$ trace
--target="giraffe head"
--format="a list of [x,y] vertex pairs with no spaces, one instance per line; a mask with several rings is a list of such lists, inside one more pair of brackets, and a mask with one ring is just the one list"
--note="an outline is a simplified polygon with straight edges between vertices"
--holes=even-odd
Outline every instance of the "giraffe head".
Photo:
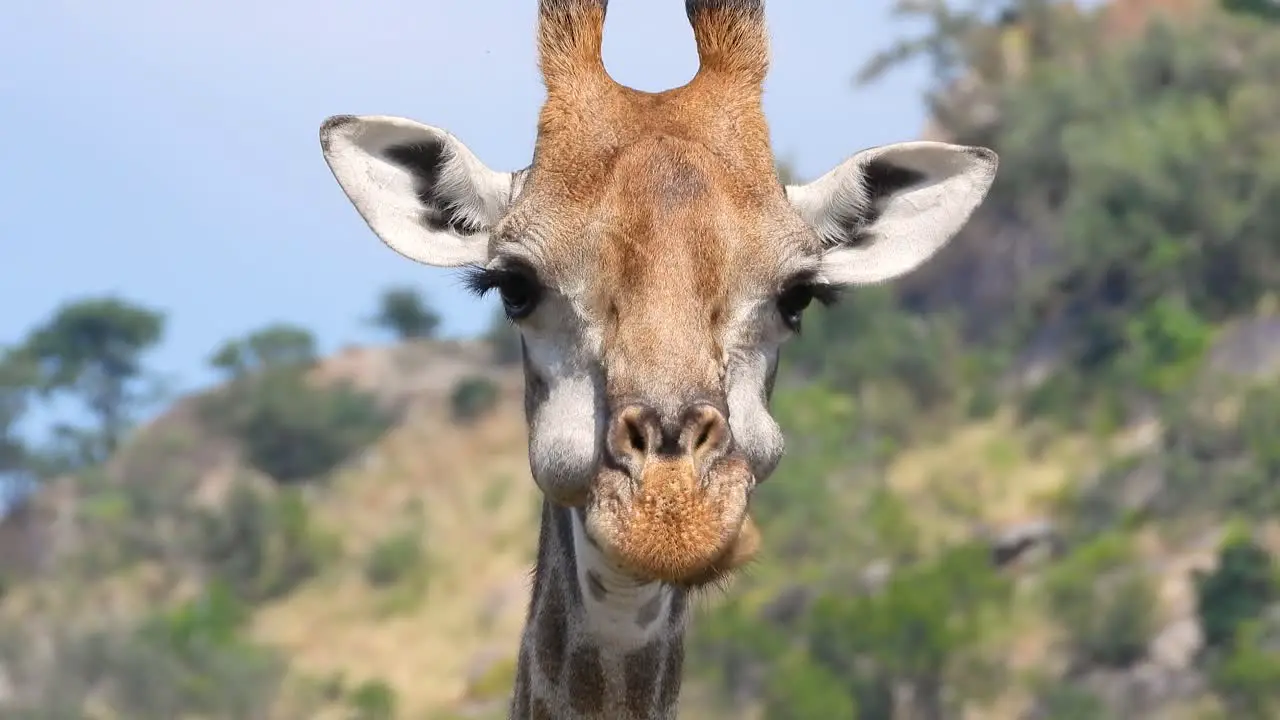
[[374,233],[396,252],[431,266],[464,268],[475,291],[496,291],[524,341],[530,469],[541,490],[554,502],[580,508],[589,538],[612,560],[640,577],[690,586],[713,581],[752,556],[758,538],[746,512],[752,489],[771,474],[783,451],[783,438],[768,409],[781,344],[797,331],[810,301],[829,301],[844,287],[888,281],[918,267],[953,237],[987,194],[998,162],[991,150],[930,142],[909,142],[860,151],[808,185],[781,186],[760,101],[769,55],[762,0],[686,0],[701,66],[685,86],[654,94],[623,87],[606,75],[600,52],[607,0],[540,0],[538,46],[545,89],[532,166],[514,173],[489,169],[452,133],[404,119],[379,116],[329,118],[320,130],[323,153],[337,181]]

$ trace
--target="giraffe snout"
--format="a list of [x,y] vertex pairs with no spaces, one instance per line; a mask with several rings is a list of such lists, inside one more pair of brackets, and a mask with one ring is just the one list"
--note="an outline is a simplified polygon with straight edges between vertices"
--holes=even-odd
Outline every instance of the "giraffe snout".
[[605,446],[610,461],[598,476],[587,511],[587,529],[611,559],[638,576],[686,585],[703,584],[730,571],[754,553],[755,533],[746,517],[748,499],[755,482],[747,462],[733,452],[733,440],[726,414],[710,402],[692,402],[667,415],[644,403],[626,403],[609,417]]
[[727,454],[732,444],[732,436],[728,422],[723,412],[705,401],[688,404],[672,417],[664,417],[653,407],[642,404],[630,404],[615,412],[609,421],[606,448],[612,460],[635,479],[639,479],[653,462],[690,461],[698,477],[704,477],[715,463]]

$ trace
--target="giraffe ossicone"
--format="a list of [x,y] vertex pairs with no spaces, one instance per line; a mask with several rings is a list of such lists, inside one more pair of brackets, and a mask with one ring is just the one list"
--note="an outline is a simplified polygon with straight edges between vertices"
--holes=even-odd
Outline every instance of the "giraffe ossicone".
[[772,473],[783,453],[783,436],[768,411],[781,345],[799,329],[804,309],[814,300],[831,303],[844,288],[887,281],[920,267],[957,233],[984,199],[994,179],[998,158],[989,149],[923,141],[899,143],[860,151],[811,183],[784,187],[779,183],[760,98],[769,56],[763,0],[685,0],[701,65],[690,83],[661,93],[640,92],[616,83],[606,74],[600,53],[607,0],[539,0],[538,49],[545,90],[532,165],[515,172],[492,170],[446,130],[387,116],[334,116],[321,127],[322,152],[339,185],[376,236],[397,253],[429,266],[461,268],[477,293],[496,291],[522,338],[531,473],[545,496],[532,594],[511,706],[512,718],[673,718],[680,684],[688,592],[728,576],[753,557],[761,540],[747,513],[751,493]]

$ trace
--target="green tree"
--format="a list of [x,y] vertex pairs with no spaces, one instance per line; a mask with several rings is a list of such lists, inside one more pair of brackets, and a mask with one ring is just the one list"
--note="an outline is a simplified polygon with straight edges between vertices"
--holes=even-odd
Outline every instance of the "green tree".
[[952,359],[960,347],[960,338],[946,316],[923,317],[902,309],[892,290],[882,287],[863,289],[829,307],[815,307],[806,314],[804,331],[785,350],[788,371],[810,379],[823,378],[835,389],[851,392],[863,400],[862,390],[894,386],[901,389],[915,406],[929,408],[952,399],[961,386],[960,375],[963,364]]
[[148,678],[136,671],[117,687],[116,706],[128,716],[138,718],[176,717],[191,714],[228,717],[259,717],[269,707],[279,686],[284,665],[274,652],[247,643],[240,634],[248,614],[240,601],[221,584],[213,583],[198,597],[174,608],[146,618],[132,638],[121,665],[146,662],[154,676]]
[[[973,229],[947,248],[948,267],[967,268],[1005,264],[1004,254],[1030,258],[1003,296],[1012,315],[999,318],[989,311],[970,317],[965,325],[1011,325],[1016,346],[1038,348],[1061,363],[1059,400],[1047,405],[1072,407],[1077,420],[1095,417],[1084,406],[1107,403],[1125,411],[1149,397],[1180,388],[1197,369],[1212,336],[1212,326],[1254,310],[1264,294],[1280,286],[1280,211],[1279,103],[1272,89],[1280,65],[1280,46],[1274,34],[1261,24],[1210,11],[1192,25],[1153,23],[1133,42],[1092,45],[1072,54],[1072,63],[1044,63],[1020,81],[1006,83],[992,99],[995,122],[952,123],[957,141],[991,146],[1000,153],[1001,169]],[[986,240],[993,227],[1018,237],[1016,254]],[[931,284],[944,288],[964,281],[934,275]]]
[[275,323],[252,332],[241,338],[225,342],[210,358],[210,365],[233,378],[270,368],[300,368],[313,364],[317,355],[315,336],[308,330],[288,323]]
[[373,319],[374,324],[393,333],[401,340],[433,337],[436,333],[441,321],[440,315],[428,306],[419,292],[411,287],[394,287],[385,291],[380,298],[378,310]]
[[1263,621],[1249,620],[1238,626],[1229,654],[1211,666],[1209,675],[1212,686],[1228,707],[1231,717],[1246,720],[1270,720],[1280,714],[1280,655],[1275,646],[1277,639],[1273,631],[1268,638],[1268,629]]
[[1266,549],[1253,540],[1246,530],[1237,530],[1229,535],[1220,550],[1218,567],[1211,573],[1197,580],[1197,608],[1204,634],[1206,646],[1212,648],[1229,648],[1243,624],[1260,616],[1265,608],[1277,599],[1278,589],[1273,561]]
[[1255,17],[1272,22],[1280,21],[1280,3],[1275,0],[1221,0],[1221,6],[1228,11]]
[[991,568],[988,550],[977,543],[953,547],[927,562],[897,570],[878,593],[858,598],[833,594],[820,599],[814,609],[809,642],[813,658],[839,677],[849,678],[857,707],[868,717],[888,717],[895,688],[909,689],[918,717],[933,720],[945,718],[962,702],[987,697],[998,689],[1001,667],[979,649],[979,641],[986,635],[988,618],[1011,600],[1011,585]]
[[323,475],[380,435],[391,419],[378,405],[375,398],[348,385],[318,387],[297,371],[276,368],[233,386],[206,406],[212,420],[242,443],[248,460],[256,467],[280,482],[294,482]]
[[0,351],[0,477],[26,469],[27,446],[18,433],[18,426],[25,416],[31,395],[35,390],[39,379],[38,369],[29,357],[13,349]]
[[377,679],[371,679],[363,682],[351,691],[347,701],[356,716],[352,720],[391,720],[396,717],[398,697],[394,689],[384,681]]
[[457,383],[451,393],[450,399],[453,418],[460,422],[470,422],[478,419],[492,410],[499,400],[499,388],[493,380],[482,376],[470,376],[462,379]]
[[306,503],[294,489],[286,489],[274,495],[239,482],[232,490],[223,508],[200,515],[198,540],[202,558],[217,581],[225,585],[242,602],[257,603],[285,595],[320,571],[324,562],[337,551],[333,538],[317,527]]
[[932,0],[928,2],[912,2],[908,0],[898,0],[891,11],[894,16],[924,23],[927,29],[913,38],[897,40],[887,48],[877,52],[860,68],[855,77],[857,84],[867,84],[878,80],[891,71],[918,59],[925,58],[936,83],[943,84],[955,78],[962,69],[972,65],[968,43],[975,30],[985,23],[972,2],[966,7],[958,7],[956,3],[945,0]]
[[250,463],[279,482],[291,482],[321,476],[382,434],[391,420],[373,396],[344,383],[321,385],[306,377],[316,358],[315,341],[310,331],[289,324],[274,324],[223,344],[210,358],[211,365],[227,374],[232,382],[207,397],[202,404],[206,419],[218,429],[239,440]]
[[109,297],[71,302],[60,307],[51,319],[36,328],[26,341],[23,352],[39,365],[41,390],[46,394],[67,393],[78,397],[98,420],[92,437],[86,436],[92,444],[87,453],[91,461],[101,460],[115,450],[130,425],[133,412],[147,399],[137,385],[143,376],[142,355],[162,339],[165,317],[157,311]]
[[[791,642],[784,629],[771,622],[765,621],[757,614],[746,608],[741,597],[730,597],[720,604],[700,622],[690,636],[689,651],[697,661],[689,664],[697,666],[731,696],[741,696],[743,690],[749,688],[753,690],[760,667],[779,667],[787,662],[793,672],[802,672],[807,663],[805,657],[785,657]],[[779,686],[767,691],[774,698],[765,702],[776,706],[784,703],[787,688]]]
[[805,655],[793,654],[773,666],[766,681],[763,696],[764,717],[768,720],[856,720],[860,717],[855,698],[850,694],[847,682]]
[[1045,0],[895,0],[891,14],[923,30],[913,37],[901,39],[873,55],[857,72],[854,83],[862,86],[879,80],[893,70],[923,59],[928,65],[932,81],[925,97],[935,120],[947,131],[973,130],[977,124],[989,129],[996,127],[990,110],[998,103],[1001,87],[1019,78],[1042,63],[1061,60],[1084,51],[1093,32],[1079,12],[1072,12],[1075,4]]

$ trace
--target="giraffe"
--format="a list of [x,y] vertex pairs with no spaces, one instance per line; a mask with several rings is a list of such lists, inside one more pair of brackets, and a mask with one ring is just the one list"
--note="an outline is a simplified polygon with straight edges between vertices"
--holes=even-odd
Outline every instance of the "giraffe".
[[395,252],[425,265],[460,269],[476,294],[495,292],[521,336],[530,470],[543,496],[537,558],[510,706],[510,718],[650,719],[676,716],[690,594],[724,581],[756,555],[761,539],[747,512],[751,493],[773,472],[784,450],[783,436],[768,411],[782,344],[800,330],[803,313],[812,302],[831,303],[843,289],[891,280],[923,264],[957,233],[989,191],[999,160],[990,149],[924,141],[886,145],[857,152],[812,182],[784,187],[777,175],[761,100],[770,57],[763,0],[685,0],[700,66],[687,84],[656,94],[618,85],[604,70],[601,48],[607,0],[539,0],[537,33],[539,64],[547,95],[540,110],[532,164],[515,172],[492,170],[451,132],[400,117],[340,115],[323,122],[320,149],[339,186],[375,235]]

